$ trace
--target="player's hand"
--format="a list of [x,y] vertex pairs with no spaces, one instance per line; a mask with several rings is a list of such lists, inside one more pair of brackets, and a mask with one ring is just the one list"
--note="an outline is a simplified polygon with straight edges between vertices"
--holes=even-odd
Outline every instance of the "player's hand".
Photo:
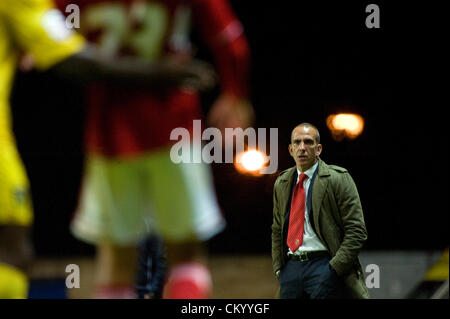
[[19,69],[23,72],[28,72],[32,70],[34,68],[35,64],[35,60],[33,55],[28,53],[22,55],[19,60]]
[[253,106],[247,99],[230,94],[222,94],[214,103],[207,117],[207,123],[211,126],[215,127],[221,130],[222,134],[224,134],[225,128],[236,128],[240,127],[243,129],[253,125],[255,117]]
[[215,72],[213,67],[209,64],[205,62],[197,60],[193,60],[188,64],[188,69],[194,76],[187,79],[186,83],[194,87],[198,90],[203,91],[211,89],[216,85],[217,81],[217,76]]
[[173,58],[167,58],[159,64],[159,72],[166,83],[177,85],[193,87],[194,89],[201,90],[207,90],[212,88],[216,83],[217,76],[212,66],[207,63],[197,60],[192,59],[187,61]]

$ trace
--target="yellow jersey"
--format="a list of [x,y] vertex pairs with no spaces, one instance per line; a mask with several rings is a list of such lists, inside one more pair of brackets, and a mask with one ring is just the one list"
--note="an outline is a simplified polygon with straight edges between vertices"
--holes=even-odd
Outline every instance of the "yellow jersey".
[[50,0],[0,0],[0,153],[3,144],[13,141],[9,104],[9,99],[11,84],[18,59],[22,54],[27,53],[33,56],[36,68],[41,69],[46,69],[82,49],[84,45],[84,39],[75,33],[66,26],[65,19],[62,13],[55,8]]

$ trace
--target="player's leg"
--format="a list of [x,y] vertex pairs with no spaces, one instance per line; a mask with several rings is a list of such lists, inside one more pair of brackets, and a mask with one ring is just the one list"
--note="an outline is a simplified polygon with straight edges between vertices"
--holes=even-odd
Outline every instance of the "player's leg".
[[28,294],[28,286],[27,271],[32,259],[33,251],[30,238],[31,227],[33,218],[31,200],[29,192],[29,186],[25,171],[22,164],[18,153],[13,144],[5,143],[0,150],[0,178],[1,182],[0,187],[0,299],[7,298],[27,298]]
[[170,271],[164,293],[164,298],[181,298],[185,299],[206,298],[211,295],[212,285],[210,273],[207,264],[207,258],[203,242],[207,240],[219,232],[224,228],[225,223],[220,213],[216,200],[210,170],[205,164],[176,164],[171,161],[168,149],[152,155],[148,165],[150,174],[149,185],[150,196],[155,212],[155,222],[167,244],[168,260]]
[[97,246],[96,267],[96,277],[95,288],[93,298],[132,298],[136,296],[134,286],[136,263],[136,244],[145,233],[145,228],[142,218],[142,199],[140,194],[139,175],[132,162],[118,161],[103,159],[92,155],[87,161],[79,207],[71,226],[73,234],[81,240]]
[[27,298],[28,294],[28,284],[27,273],[32,259],[33,251],[30,239],[30,227],[3,225],[0,228],[0,299],[20,299]]
[[93,297],[101,299],[129,299],[136,298],[136,293],[133,284],[135,276],[135,261],[137,257],[135,245],[127,246],[122,246],[103,242],[97,245],[96,270],[96,278],[95,289]]
[[167,246],[169,263],[171,265],[167,283],[164,289],[164,299],[199,299],[210,298],[212,294],[212,282],[211,275],[209,270],[206,251],[203,242],[197,241],[189,241],[185,242],[169,242]]

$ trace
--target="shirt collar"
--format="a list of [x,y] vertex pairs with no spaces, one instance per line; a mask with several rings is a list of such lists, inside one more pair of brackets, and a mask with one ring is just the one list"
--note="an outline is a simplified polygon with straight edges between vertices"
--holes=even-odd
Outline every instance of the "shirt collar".
[[[308,176],[309,179],[311,179],[318,166],[319,162],[318,160],[313,166],[304,172],[303,173]],[[302,172],[297,168],[298,177],[297,182],[298,182],[299,177]]]

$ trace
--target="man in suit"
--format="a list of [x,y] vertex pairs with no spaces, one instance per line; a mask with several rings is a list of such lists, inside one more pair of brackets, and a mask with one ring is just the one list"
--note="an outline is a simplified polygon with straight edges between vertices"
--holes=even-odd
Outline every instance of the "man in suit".
[[280,298],[309,298],[313,299],[336,298],[369,298],[369,296],[358,255],[367,237],[363,213],[357,189],[352,178],[346,169],[332,165],[328,165],[319,158],[322,151],[319,132],[316,127],[308,123],[302,123],[292,130],[289,152],[297,165],[282,172],[277,179],[274,186],[273,202],[272,249],[273,270],[280,283]]

